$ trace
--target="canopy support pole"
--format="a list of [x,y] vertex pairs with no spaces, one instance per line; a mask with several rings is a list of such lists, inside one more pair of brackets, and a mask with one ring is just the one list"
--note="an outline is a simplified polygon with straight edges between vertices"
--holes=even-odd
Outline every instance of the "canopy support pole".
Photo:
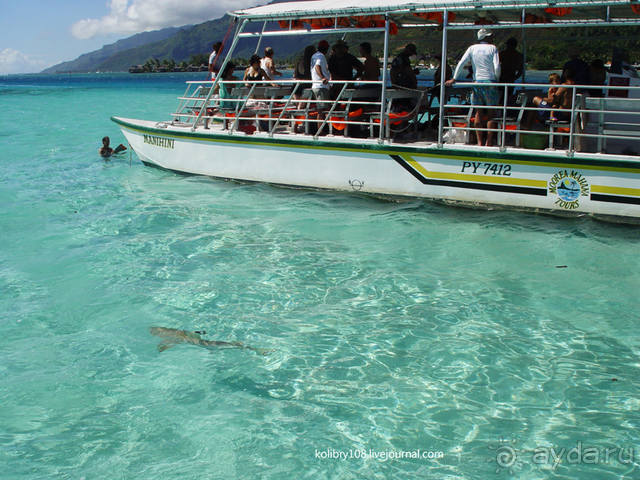
[[448,21],[448,11],[446,8],[443,12],[443,23],[442,38],[440,71],[440,89],[439,108],[438,131],[438,148],[442,148],[443,144],[443,133],[444,111],[444,104],[446,103],[445,92],[445,87],[447,64],[447,43]]
[[201,118],[206,111],[206,107],[216,87],[220,82],[226,67],[232,57],[234,51],[239,39],[239,32],[240,34],[249,20],[244,19],[238,28],[228,52],[219,70],[220,74],[216,75],[215,79],[208,93],[206,98],[203,102],[201,109],[191,128],[191,131],[195,131],[198,123]]
[[261,44],[262,38],[263,40],[263,35],[267,25],[267,21],[266,20],[263,24],[262,30],[258,39],[258,40],[254,54],[258,55]]
[[385,123],[388,119],[385,119],[386,95],[388,59],[389,35],[389,15],[385,13],[384,47],[383,58],[382,81],[381,106],[380,109],[380,122],[379,143],[384,142]]
[[526,68],[527,60],[526,53],[527,55],[526,42],[526,30],[524,27],[526,14],[525,9],[522,9],[522,13],[521,20],[522,24],[521,35],[522,50],[523,58],[522,74],[522,78],[521,82],[526,84]]

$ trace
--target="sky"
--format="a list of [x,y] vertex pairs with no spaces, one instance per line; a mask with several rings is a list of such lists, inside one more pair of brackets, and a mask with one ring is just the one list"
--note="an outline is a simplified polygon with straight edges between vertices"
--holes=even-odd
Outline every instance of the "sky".
[[39,72],[43,69],[61,62],[75,59],[81,54],[100,49],[102,46],[144,31],[150,31],[172,26],[196,24],[220,17],[227,11],[268,3],[268,0],[0,0],[0,74]]

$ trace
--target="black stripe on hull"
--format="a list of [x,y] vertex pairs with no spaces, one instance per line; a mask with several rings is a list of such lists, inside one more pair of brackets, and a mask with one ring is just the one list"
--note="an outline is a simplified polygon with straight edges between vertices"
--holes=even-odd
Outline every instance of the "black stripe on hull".
[[394,160],[423,184],[428,185],[434,185],[479,190],[494,191],[542,196],[547,196],[547,190],[533,187],[524,187],[505,185],[488,184],[457,181],[432,179],[425,178],[398,155],[390,155]]
[[590,199],[593,201],[597,201],[614,203],[631,204],[640,205],[640,198],[634,197],[628,197],[612,195],[598,194],[593,194],[592,192]]

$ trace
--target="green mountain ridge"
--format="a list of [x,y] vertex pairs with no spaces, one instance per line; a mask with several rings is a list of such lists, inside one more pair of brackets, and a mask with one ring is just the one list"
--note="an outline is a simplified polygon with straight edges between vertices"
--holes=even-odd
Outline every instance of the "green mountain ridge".
[[[208,55],[214,42],[223,40],[231,25],[231,17],[225,16],[196,25],[139,34],[104,47],[98,51],[86,54],[71,62],[66,62],[47,69],[42,73],[110,71],[127,71],[133,65],[141,65],[151,58],[183,62],[197,55]],[[610,60],[614,46],[627,51],[632,61],[640,58],[640,27],[591,27],[587,28],[547,29],[531,29],[526,32],[527,60],[529,68],[542,69],[558,69],[568,60],[568,51],[577,46],[586,62],[598,58],[604,61]],[[421,56],[429,59],[440,53],[442,31],[436,28],[427,30],[403,29],[390,40],[390,56],[394,55],[408,42],[416,43]],[[276,63],[290,62],[303,51],[304,47],[320,40],[319,36],[294,35],[278,37],[267,37],[263,39],[260,50],[267,46],[274,47]],[[454,65],[469,44],[475,43],[475,31],[458,31],[450,33],[448,40],[449,63]],[[357,29],[347,35],[346,40],[352,47],[351,52],[357,54],[357,45],[364,41],[370,42],[376,55],[382,55],[383,36],[366,33],[358,33]],[[237,59],[247,59],[256,49],[256,39],[239,40],[234,56]],[[521,41],[521,29],[508,30],[495,30],[496,44],[501,47],[509,36],[513,36]],[[252,31],[259,31],[263,24],[255,24]],[[340,36],[339,35],[325,37],[331,42]],[[267,29],[278,30],[277,23]]]
[[144,32],[116,41],[115,43],[103,46],[101,49],[81,55],[77,59],[60,63],[44,70],[40,73],[86,73],[90,72],[101,71],[100,66],[110,58],[122,52],[138,48],[151,43],[161,41],[176,34],[180,29],[175,27],[172,27],[150,32]]
[[[188,61],[192,56],[206,54],[207,58],[214,42],[223,40],[231,23],[231,17],[225,15],[217,19],[204,22],[200,24],[180,27],[173,27],[151,32],[140,33],[105,46],[99,50],[82,55],[74,60],[58,64],[43,70],[42,73],[86,73],[98,71],[107,72],[125,72],[133,65],[140,65],[152,58],[160,60]],[[274,38],[268,44],[285,56],[289,56],[302,48],[298,46],[303,45],[301,36]],[[239,57],[248,57],[254,52],[255,40],[246,39],[239,42],[236,52]],[[284,1],[302,1],[300,0],[274,0],[269,3],[280,3]],[[258,31],[259,27],[255,26],[253,31]]]
[[187,61],[193,55],[211,51],[212,39],[224,37],[228,23],[223,21],[224,17],[217,20],[210,21],[188,28],[179,29],[174,35],[162,40],[119,52],[103,61],[99,66],[100,70],[107,71],[127,71],[130,66],[142,64],[150,58],[173,60],[177,62]]

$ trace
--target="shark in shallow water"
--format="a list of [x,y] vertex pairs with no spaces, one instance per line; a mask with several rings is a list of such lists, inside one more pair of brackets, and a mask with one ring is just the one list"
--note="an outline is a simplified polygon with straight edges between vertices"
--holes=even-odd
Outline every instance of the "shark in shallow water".
[[207,333],[198,331],[194,332],[170,328],[160,327],[150,327],[150,333],[164,339],[158,346],[158,350],[161,352],[178,344],[190,344],[213,350],[221,348],[235,348],[252,350],[262,355],[267,355],[267,351],[247,346],[240,342],[230,342],[202,339],[201,335]]

